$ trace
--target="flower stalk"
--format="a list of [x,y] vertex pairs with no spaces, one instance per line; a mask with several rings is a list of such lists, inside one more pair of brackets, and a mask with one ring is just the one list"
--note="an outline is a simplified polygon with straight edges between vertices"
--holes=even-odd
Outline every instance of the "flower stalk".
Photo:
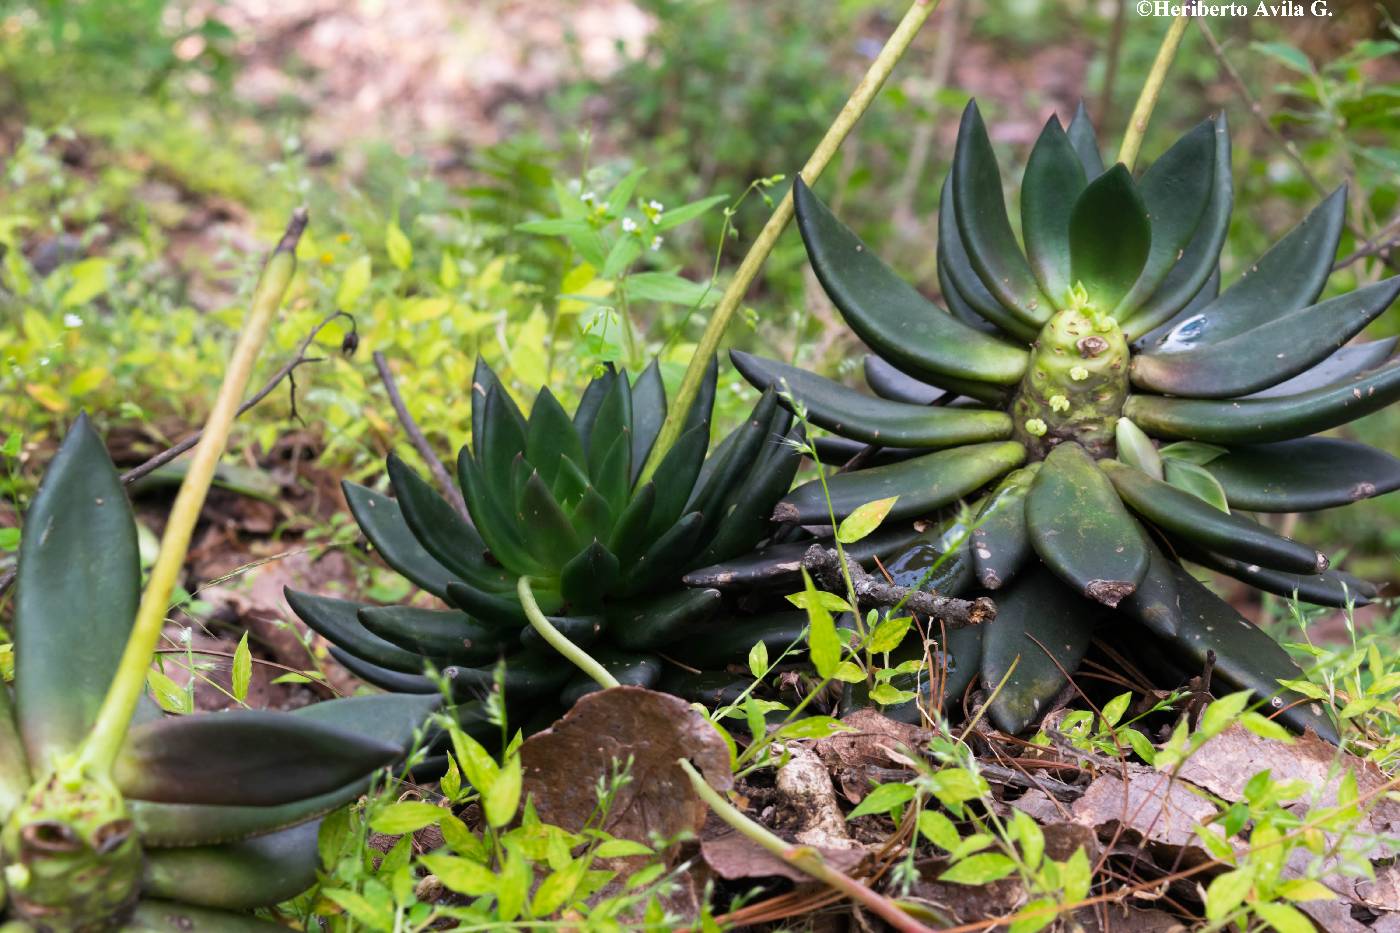
[[1118,160],[1131,170],[1140,150],[1152,114],[1165,82],[1166,75],[1176,54],[1190,20],[1189,16],[1182,14],[1174,19],[1164,38],[1132,112],[1118,155]]

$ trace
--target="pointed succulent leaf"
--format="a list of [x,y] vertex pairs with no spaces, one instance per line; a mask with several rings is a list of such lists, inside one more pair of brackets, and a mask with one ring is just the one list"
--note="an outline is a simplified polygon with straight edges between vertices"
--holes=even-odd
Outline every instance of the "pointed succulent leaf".
[[786,395],[805,406],[811,422],[841,435],[868,443],[894,447],[937,448],[1004,439],[1011,435],[1011,419],[1005,412],[925,406],[869,397],[823,377],[783,363],[732,350],[730,354],[735,366],[750,383],[761,389],[775,388],[784,393],[784,406],[792,406]]
[[539,392],[530,413],[526,435],[525,454],[547,485],[554,486],[560,467],[560,458],[567,457],[576,464],[586,462],[582,444],[569,416],[548,388],[544,387]]
[[633,472],[629,479],[633,479],[645,463],[659,433],[667,412],[667,400],[659,366],[659,358],[653,358],[633,385],[631,392],[633,413],[631,461]]
[[[993,442],[950,449],[884,466],[836,475],[827,480],[834,515],[838,521],[863,503],[895,496],[900,497],[888,518],[894,520],[921,515],[961,498],[1023,463],[1026,456],[1025,448],[1017,442]],[[813,481],[799,487],[782,500],[773,511],[774,521],[827,524],[831,519],[821,482]]]
[[1225,444],[1283,441],[1316,433],[1359,419],[1400,399],[1400,361],[1393,361],[1345,381],[1289,396],[1231,400],[1184,399],[1147,395],[1129,395],[1123,413],[1158,438],[1193,440]]
[[[803,557],[812,544],[806,540],[771,545],[744,553],[731,559],[696,569],[685,575],[684,582],[689,587],[710,587],[721,590],[733,589],[738,592],[781,590],[799,585]],[[877,556],[884,560],[907,549],[927,534],[915,528],[913,522],[887,522],[872,535],[844,549],[849,558],[873,568],[873,558]]]
[[953,177],[951,173],[945,178],[939,204],[937,261],[939,265],[940,286],[944,288],[944,297],[957,318],[975,329],[991,333],[1004,332],[1022,341],[1032,340],[1039,328],[1002,304],[988,289],[967,250],[959,226]]
[[1112,606],[1133,592],[1147,571],[1148,553],[1142,529],[1123,506],[1111,483],[1080,445],[1068,441],[1053,448],[1033,480],[1026,499],[1026,521],[1032,547],[1050,569],[1076,591],[1093,600]]
[[798,424],[785,434],[777,433],[777,426],[787,422],[779,417],[785,413],[775,412],[773,425],[765,439],[756,463],[742,484],[720,504],[716,512],[717,522],[706,546],[690,563],[687,570],[697,565],[731,559],[750,550],[768,534],[774,504],[791,486],[802,459],[799,449],[804,437],[802,426]]
[[172,803],[260,805],[274,806],[332,791],[396,760],[402,754],[399,745],[350,729],[321,724],[306,717],[256,710],[239,710],[210,714],[170,717],[131,729],[114,766],[114,778],[123,793],[132,798]]
[[[595,658],[622,686],[653,687],[659,682],[662,672],[662,660],[655,655],[627,652],[614,649],[605,649],[595,653]],[[603,689],[595,680],[586,674],[578,673],[565,684],[558,701],[565,707],[571,706],[584,695]]]
[[198,907],[186,903],[143,897],[135,906],[124,930],[128,933],[186,933],[195,929],[202,933],[273,933],[286,928],[281,925],[262,921],[251,915]]
[[885,399],[919,405],[930,405],[947,395],[945,390],[918,380],[902,372],[878,356],[869,353],[863,359],[863,370],[867,385],[877,395]]
[[404,519],[414,536],[433,557],[446,568],[459,573],[480,568],[485,545],[476,530],[426,481],[395,454],[391,452],[386,459],[387,471]]
[[1375,368],[1387,361],[1400,341],[1400,337],[1390,337],[1379,340],[1366,342],[1343,347],[1319,363],[1296,376],[1265,389],[1250,394],[1245,398],[1267,398],[1299,394],[1329,385],[1345,381],[1367,370]]
[[1279,680],[1302,678],[1302,674],[1283,648],[1180,568],[1176,566],[1175,572],[1183,613],[1178,637],[1168,642],[1188,670],[1200,670],[1206,662],[1207,652],[1215,652],[1214,675],[1224,684],[1236,689],[1250,689],[1258,699],[1267,701],[1262,711],[1266,715],[1273,715],[1296,730],[1311,728],[1323,739],[1336,744],[1338,739],[1335,727],[1316,704],[1281,688]]
[[984,122],[974,100],[965,108],[957,139],[952,169],[953,191],[959,230],[968,253],[984,284],[1000,303],[1028,325],[1043,324],[1055,310],[1044,298],[1016,239],[1007,216],[999,168]]
[[656,501],[656,485],[652,482],[648,482],[637,489],[615,523],[612,536],[607,546],[619,559],[623,566],[630,566],[632,560],[651,542],[644,536]]
[[1163,479],[1163,468],[1162,459],[1154,443],[1140,428],[1127,418],[1118,418],[1115,427],[1115,441],[1119,460],[1157,479]]
[[[446,602],[487,625],[517,628],[527,623],[527,619],[517,597],[512,593],[505,594],[484,591],[467,583],[454,581],[447,586]],[[559,599],[556,594],[547,593],[537,586],[535,595],[542,600],[541,606],[551,605],[542,611],[549,612],[558,608]]]
[[[440,667],[446,664],[478,665],[487,663],[514,642],[514,631],[485,624],[459,611],[446,611],[407,606],[366,606],[358,611],[357,618],[370,633],[407,651],[433,660]],[[410,671],[421,671],[421,663]]]
[[527,479],[516,510],[516,516],[527,546],[536,559],[556,572],[576,556],[583,547],[567,515],[556,500],[539,472],[535,470]]
[[1069,225],[1074,204],[1087,183],[1085,170],[1071,142],[1056,116],[1050,116],[1029,155],[1021,190],[1021,217],[1027,256],[1043,292],[1053,300],[1060,301],[1074,283],[1070,278]]
[[1041,464],[1033,464],[1010,473],[989,497],[977,516],[976,526],[972,532],[971,551],[978,582],[989,591],[999,589],[1013,578],[1032,552],[1026,521],[1025,500]]
[[618,376],[610,364],[604,367],[602,373],[592,378],[582,394],[573,416],[573,425],[586,452],[591,450],[594,425],[606,396],[611,388],[612,382]]
[[[634,417],[632,391],[625,370],[612,383],[599,408],[593,428],[587,461],[589,474],[595,485],[615,508],[619,507],[609,491],[616,485],[626,490],[631,484],[630,457]],[[614,450],[619,443],[623,443],[626,452],[619,456]],[[622,471],[618,477],[619,464]]]
[[372,607],[347,600],[313,595],[284,587],[284,597],[298,617],[310,628],[333,644],[366,661],[402,673],[418,674],[423,670],[424,658],[417,653],[403,648],[371,632],[360,620],[358,611]]
[[1095,130],[1082,99],[1078,104],[1074,115],[1067,130],[1067,136],[1079,159],[1089,180],[1096,178],[1104,171],[1104,165]]
[[1198,497],[1115,461],[1107,460],[1100,463],[1126,503],[1136,512],[1171,536],[1184,538],[1200,546],[1276,569],[1297,573],[1318,573],[1327,568],[1328,558],[1303,544],[1281,536],[1238,514],[1226,513]]
[[703,524],[703,517],[697,512],[691,512],[678,520],[663,533],[628,567],[626,581],[622,589],[622,595],[638,595],[664,583],[671,584],[679,581],[699,545],[697,532]]
[[440,598],[445,594],[447,584],[455,576],[426,550],[409,528],[398,503],[365,487],[347,480],[342,482],[342,490],[359,527],[376,551],[389,566],[419,587]]
[[765,391],[745,422],[724,438],[704,464],[696,481],[694,491],[685,506],[685,511],[700,511],[705,518],[706,538],[710,537],[722,516],[722,507],[736,492],[746,477],[752,472],[767,442],[786,432],[790,418],[779,411],[776,392],[771,389]]
[[141,887],[143,894],[214,908],[241,910],[274,905],[300,894],[315,882],[319,860],[317,842],[319,821],[314,821],[253,839],[221,844],[145,852]]
[[1144,537],[1150,558],[1148,569],[1136,590],[1116,607],[1117,611],[1135,620],[1161,639],[1170,640],[1176,636],[1182,612],[1175,582],[1174,562],[1165,556],[1148,535]]
[[800,179],[793,185],[797,223],[817,278],[852,329],[880,355],[912,376],[941,375],[1008,386],[1018,382],[1026,367],[1027,352],[963,324],[930,303],[892,271],[824,206]]
[[1302,602],[1331,607],[1362,606],[1369,604],[1380,591],[1375,585],[1342,571],[1329,569],[1319,574],[1293,574],[1261,567],[1248,561],[1239,560],[1201,549],[1188,549],[1182,552],[1184,557],[1207,568],[1217,571],[1261,590],[1289,599],[1296,598]]
[[917,448],[891,448],[868,445],[864,442],[852,440],[834,435],[824,434],[813,438],[811,443],[820,462],[828,466],[843,466],[857,457],[861,458],[859,462],[863,467],[882,465],[909,459],[923,455],[924,451]]
[[1288,234],[1251,265],[1234,284],[1197,315],[1182,321],[1163,337],[1158,348],[1163,352],[1177,352],[1216,343],[1273,322],[1283,316],[1312,304],[1322,290],[1330,273],[1345,219],[1346,190],[1343,186],[1327,198]]
[[329,648],[329,653],[334,660],[353,675],[366,683],[394,693],[424,694],[437,694],[439,690],[438,685],[431,679],[426,676],[393,671],[361,659],[333,644]]
[[673,642],[680,636],[713,618],[721,609],[722,599],[719,590],[705,588],[683,587],[655,597],[616,603],[606,608],[607,627],[614,643],[628,651],[643,651],[660,648]]
[[1181,138],[1148,168],[1138,185],[1150,220],[1151,234],[1148,256],[1141,273],[1115,313],[1120,320],[1129,320],[1146,300],[1153,295],[1169,273],[1184,256],[1185,250],[1200,227],[1214,186],[1216,149],[1215,122],[1208,118]]
[[654,541],[680,519],[691,497],[709,445],[708,423],[686,429],[667,453],[651,478],[656,490],[656,498],[643,536]]
[[682,436],[690,430],[698,429],[706,439],[707,447],[714,403],[718,385],[718,356],[711,355],[694,400],[682,423],[681,432]]
[[1019,575],[997,599],[998,612],[991,638],[983,635],[981,669],[983,687],[990,691],[1005,679],[1005,684],[990,705],[989,711],[993,724],[1012,735],[1023,730],[1049,709],[1049,703],[1066,683],[1065,671],[1075,671],[1086,652],[1102,610],[1084,600],[1044,567],[1034,566]]
[[1234,447],[1205,466],[1220,483],[1230,504],[1239,509],[1263,512],[1300,512],[1337,507],[1400,489],[1400,460],[1385,452],[1357,442],[1338,438],[1312,437],[1264,445]]
[[510,478],[513,464],[517,457],[524,453],[527,425],[502,384],[495,384],[487,392],[484,404],[485,410],[482,434],[472,439],[476,460],[480,466],[484,480],[498,496],[508,494],[511,488]]
[[1120,162],[1086,186],[1074,205],[1069,227],[1072,279],[1084,285],[1095,308],[1104,313],[1111,312],[1129,292],[1143,268],[1149,253],[1152,231],[1146,207],[1127,168]]
[[597,608],[621,576],[621,569],[617,558],[595,538],[592,542],[561,568],[560,579],[561,596],[572,612]]
[[15,714],[34,772],[44,772],[58,755],[74,748],[91,727],[129,637],[139,598],[140,576],[136,527],[122,484],[103,444],[84,413],[76,419],[48,467],[42,483],[25,516],[18,565],[14,620],[15,656]]
[[[571,642],[585,648],[597,642],[606,629],[606,621],[601,615],[579,615],[575,616],[548,616],[549,620],[556,630]],[[521,648],[544,654],[555,650],[533,627],[528,625],[520,630],[519,641]]]
[[1134,355],[1129,372],[1135,385],[1148,391],[1199,398],[1229,398],[1260,390],[1300,374],[1335,353],[1388,307],[1400,292],[1400,275],[1290,313],[1235,336],[1171,352],[1165,349]]
[[[547,646],[537,649],[526,649],[504,659],[504,687],[507,703],[516,702],[557,693],[576,671],[571,664],[561,662],[557,652]],[[495,665],[486,667],[455,669],[452,683],[453,695],[458,699],[476,699],[493,688],[495,681]],[[598,624],[595,619],[589,624]]]
[[511,479],[507,477],[500,492],[488,486],[481,467],[465,445],[459,453],[457,462],[458,478],[468,507],[480,535],[495,561],[513,573],[541,573],[547,568],[526,546],[518,523],[510,509],[510,503],[514,502]]
[[1223,512],[1229,513],[1230,509],[1226,493],[1214,476],[1203,467],[1187,461],[1169,458],[1165,462],[1163,479],[1170,485],[1193,495]]
[[1219,256],[1228,232],[1233,203],[1233,183],[1231,175],[1231,152],[1227,121],[1223,112],[1214,118],[1214,169],[1210,194],[1195,233],[1160,285],[1122,325],[1129,338],[1140,338],[1207,298],[1211,300],[1219,293]]

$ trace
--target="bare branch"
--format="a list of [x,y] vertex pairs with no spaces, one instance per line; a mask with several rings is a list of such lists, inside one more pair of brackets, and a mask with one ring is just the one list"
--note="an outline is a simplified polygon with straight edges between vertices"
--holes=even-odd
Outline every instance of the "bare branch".
[[[921,590],[889,583],[868,573],[855,561],[846,556],[846,571],[850,577],[857,601],[862,604],[885,607],[903,606],[913,613],[933,618],[941,618],[950,629],[988,623],[995,620],[996,605],[989,597],[980,597],[971,601],[942,595],[934,591]],[[803,565],[823,588],[838,592],[845,588],[838,551],[813,544],[804,555]]]
[[443,463],[436,455],[404,403],[386,359],[380,351],[374,351],[373,358],[376,368],[396,414],[414,448],[427,464],[443,494],[461,516],[471,525],[472,521],[460,490]]

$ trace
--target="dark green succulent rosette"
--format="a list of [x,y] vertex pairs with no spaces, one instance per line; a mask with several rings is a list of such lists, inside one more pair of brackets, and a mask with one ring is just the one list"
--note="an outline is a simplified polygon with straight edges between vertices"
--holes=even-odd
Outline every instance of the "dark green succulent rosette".
[[[794,192],[798,225],[815,273],[846,321],[872,350],[865,372],[875,398],[785,364],[736,352],[733,361],[749,381],[765,390],[784,385],[814,423],[839,437],[824,448],[839,455],[861,450],[863,466],[827,479],[837,517],[870,500],[899,495],[893,518],[931,514],[960,501],[975,501],[978,521],[962,555],[968,588],[995,592],[999,616],[978,650],[983,684],[997,684],[1017,656],[1020,664],[990,710],[997,725],[1015,733],[1030,724],[1063,687],[1095,636],[1140,624],[1181,668],[1195,673],[1212,650],[1218,680],[1266,698],[1288,724],[1336,736],[1319,708],[1280,688],[1279,680],[1301,676],[1284,650],[1187,574],[1183,560],[1227,574],[1263,590],[1325,606],[1367,603],[1377,588],[1329,567],[1327,558],[1248,515],[1328,509],[1388,492],[1400,485],[1400,460],[1352,440],[1313,436],[1384,407],[1400,396],[1400,362],[1390,359],[1395,340],[1346,345],[1400,293],[1397,277],[1319,302],[1342,233],[1345,192],[1335,192],[1222,292],[1218,263],[1232,207],[1229,140],[1223,115],[1200,123],[1136,178],[1121,163],[1106,169],[1082,106],[1067,130],[1052,117],[1030,153],[1021,190],[1021,239],[1009,223],[997,162],[975,102],[964,115],[939,217],[938,272],[948,311],[931,303],[887,267],[798,179]],[[776,507],[775,519],[806,524],[829,521],[820,484],[799,486]]]
[[711,641],[696,666],[705,667],[714,653],[741,658],[756,638],[793,640],[802,628],[794,616],[740,620],[727,616],[719,590],[707,587],[685,588],[680,579],[690,569],[743,555],[769,537],[773,506],[790,488],[801,458],[796,443],[802,434],[771,392],[764,394],[745,421],[710,450],[711,417],[718,373],[714,361],[679,438],[650,477],[641,473],[668,410],[665,389],[655,361],[635,380],[610,368],[590,382],[571,416],[548,389],[540,389],[527,418],[486,363],[478,361],[472,389],[472,442],[460,451],[456,470],[472,522],[465,520],[429,483],[393,454],[387,462],[391,498],[350,482],[343,488],[364,535],[388,565],[452,608],[377,607],[288,591],[288,600],[303,620],[333,643],[332,651],[354,674],[390,690],[427,692],[433,684],[421,675],[426,661],[444,671],[467,697],[490,685],[496,660],[505,657],[505,691],[547,715],[593,686],[554,653],[529,625],[517,594],[518,579],[529,576],[536,600],[560,632],[595,655],[623,683],[653,687],[667,673],[660,654],[691,664],[677,646],[702,634]]
[[124,489],[101,441],[83,416],[75,422],[52,462],[27,514],[19,559],[14,621],[15,665],[13,687],[0,681],[0,919],[18,921],[19,929],[246,930],[278,928],[237,911],[272,905],[302,892],[316,880],[318,818],[364,793],[378,770],[402,759],[437,698],[385,695],[332,700],[289,713],[250,710],[168,717],[148,698],[137,710],[110,776],[85,772],[77,761],[119,664],[135,618],[141,585],[136,526]]

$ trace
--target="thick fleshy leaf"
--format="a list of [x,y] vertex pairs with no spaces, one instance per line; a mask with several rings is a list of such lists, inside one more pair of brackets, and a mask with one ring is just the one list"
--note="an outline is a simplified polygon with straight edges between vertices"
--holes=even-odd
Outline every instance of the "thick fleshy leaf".
[[1319,573],[1327,568],[1327,558],[1308,546],[1276,534],[1242,515],[1224,512],[1194,495],[1112,460],[1105,460],[1101,465],[1128,506],[1171,536],[1184,538],[1202,547],[1279,570],[1297,573]]
[[496,562],[515,573],[541,573],[547,569],[526,546],[513,511],[512,485],[508,477],[501,489],[497,490],[488,484],[482,468],[465,445],[459,452],[457,463],[458,477],[469,510],[479,533]]
[[1337,352],[1343,345],[1389,307],[1400,292],[1400,275],[1285,315],[1269,323],[1227,338],[1172,352],[1160,351],[1137,354],[1133,358],[1129,372],[1135,385],[1154,392],[1199,398],[1225,398],[1242,395],[1276,384],[1301,373]]
[[515,513],[519,528],[527,546],[536,559],[556,572],[576,556],[583,547],[567,515],[556,500],[539,472],[534,470],[525,482]]
[[643,651],[660,648],[673,642],[676,638],[713,618],[721,608],[722,600],[720,592],[714,589],[685,587],[652,598],[612,604],[606,609],[607,625],[613,643],[628,651]]
[[1366,606],[1380,592],[1375,585],[1349,574],[1331,569],[1319,574],[1299,575],[1264,568],[1254,564],[1200,549],[1185,549],[1182,556],[1196,563],[1224,574],[1256,588],[1288,599],[1297,598],[1302,602],[1331,607],[1345,607],[1350,600],[1356,606]]
[[863,442],[855,441],[832,435],[823,435],[812,438],[812,445],[822,465],[841,467],[859,455],[864,454],[861,461],[863,467],[882,465],[906,460],[923,455],[924,451],[914,448],[891,448],[868,445]]
[[954,316],[980,331],[986,329],[985,324],[992,323],[991,333],[1004,332],[1021,341],[1031,341],[1038,330],[1037,325],[1023,320],[1015,311],[1004,306],[984,283],[968,252],[959,229],[953,176],[950,172],[945,178],[939,204],[937,261],[939,266],[940,284]]
[[503,385],[496,384],[487,391],[484,403],[483,433],[473,438],[472,444],[485,481],[497,495],[506,495],[511,488],[512,467],[515,460],[524,453],[527,425]]
[[31,781],[26,754],[14,714],[9,688],[0,682],[0,825],[7,819],[14,806],[21,800]]
[[674,585],[681,578],[699,547],[698,533],[705,519],[699,512],[689,512],[652,542],[628,569],[625,585],[621,589],[621,595],[634,596],[647,592],[654,587],[664,584]]
[[[486,361],[484,356],[478,355],[474,370],[472,392],[472,444],[483,442],[486,430],[486,398],[493,388],[498,389],[502,388],[499,379]],[[506,411],[521,428],[522,432],[526,423],[523,415],[508,394],[504,394],[502,402]]]
[[707,545],[693,558],[685,569],[731,559],[752,550],[768,533],[771,527],[770,517],[775,503],[791,486],[802,459],[799,449],[805,435],[801,425],[797,425],[784,435],[773,434],[765,439],[756,464],[741,486],[719,506],[719,520]]
[[[811,545],[809,540],[772,545],[745,553],[732,559],[693,570],[683,578],[688,587],[707,587],[744,593],[762,590],[780,590],[796,585],[800,587],[800,574],[803,556]],[[844,549],[847,556],[873,569],[873,557],[884,559],[907,548],[924,536],[911,522],[893,522],[888,520],[877,531]]]
[[[539,649],[529,648],[504,659],[504,686],[507,702],[521,702],[548,694],[555,694],[576,673],[576,668],[562,660],[553,648],[546,646]],[[452,684],[454,697],[459,700],[479,698],[493,687],[496,669],[492,667],[455,668]]]
[[1200,465],[1187,461],[1169,458],[1164,462],[1164,481],[1177,488],[1193,495],[1223,512],[1230,512],[1228,500],[1223,489],[1215,478]]
[[617,374],[611,364],[607,364],[602,373],[591,379],[581,396],[573,416],[573,425],[585,450],[590,450],[594,425],[604,400]]
[[1056,116],[1050,116],[1029,155],[1021,190],[1021,222],[1028,260],[1043,292],[1055,302],[1063,300],[1073,283],[1070,277],[1069,224],[1074,204],[1087,183],[1085,170],[1072,144]]
[[621,569],[617,558],[595,538],[591,543],[561,569],[560,586],[561,596],[570,610],[575,612],[597,608],[621,576]]
[[969,256],[983,283],[1002,305],[1012,311],[1027,325],[1043,324],[1055,310],[1042,294],[1011,228],[1007,215],[998,163],[977,105],[973,100],[965,108],[958,134],[951,174],[958,227]]
[[1032,482],[1040,468],[1040,464],[1033,464],[1008,475],[989,498],[977,517],[976,526],[972,532],[971,551],[978,580],[983,587],[992,590],[999,589],[1012,578],[1030,556],[1032,549],[1026,522],[1025,501]]
[[387,669],[363,660],[332,644],[329,650],[331,657],[354,676],[369,684],[394,693],[427,694],[436,694],[440,691],[436,683],[426,676],[398,672]]
[[[614,649],[606,649],[594,653],[595,659],[623,686],[632,686],[648,688],[655,686],[660,679],[663,668],[662,659],[655,655],[625,652]],[[583,696],[603,688],[588,675],[579,673],[573,676],[560,692],[559,702],[566,707],[571,706]]]
[[1265,512],[1303,512],[1345,505],[1400,489],[1400,459],[1368,445],[1338,438],[1312,437],[1265,445],[1234,447],[1205,466],[1223,486],[1228,501],[1236,508]]
[[1228,232],[1233,203],[1233,181],[1231,175],[1231,151],[1227,120],[1223,112],[1214,117],[1214,171],[1209,198],[1193,236],[1160,285],[1122,325],[1130,339],[1141,337],[1181,314],[1188,306],[1197,304],[1204,295],[1213,299],[1219,292],[1219,256]]
[[1323,738],[1334,743],[1338,740],[1336,730],[1317,705],[1281,688],[1278,680],[1302,678],[1302,674],[1284,649],[1178,566],[1175,570],[1176,582],[1183,610],[1181,627],[1176,638],[1166,641],[1166,646],[1177,654],[1188,670],[1199,671],[1204,665],[1208,650],[1215,653],[1214,676],[1230,688],[1251,690],[1258,698],[1269,699],[1262,712],[1271,716],[1278,710],[1277,718],[1299,731],[1310,727]]
[[[554,615],[548,618],[553,627],[571,642],[585,648],[597,642],[606,629],[606,621],[602,616],[596,615],[562,616]],[[552,646],[548,644],[533,626],[526,625],[519,633],[519,643],[522,648],[546,654],[555,650]]]
[[284,598],[295,613],[307,626],[336,646],[366,661],[398,672],[417,674],[423,670],[424,659],[420,654],[388,641],[369,630],[359,618],[359,610],[373,607],[352,601],[301,592],[288,587],[284,589]]
[[352,730],[324,725],[307,717],[256,710],[172,717],[131,729],[126,738],[113,771],[117,784],[127,797],[171,803],[260,805],[274,806],[332,791],[395,761],[402,754],[399,745]]
[[631,459],[633,478],[646,462],[667,413],[667,402],[664,385],[659,368],[659,358],[653,358],[632,387],[633,425]]
[[1152,233],[1146,207],[1128,170],[1120,162],[1088,184],[1074,205],[1069,227],[1072,280],[1084,285],[1095,308],[1107,312],[1117,307],[1139,276],[1149,255]]
[[[128,801],[132,817],[145,847],[205,846],[234,841],[285,829],[324,814],[360,796],[370,787],[372,776],[366,776],[327,793],[274,807],[223,805],[173,804],[136,800]],[[309,705],[292,714],[311,718],[395,744],[407,755],[416,731],[442,702],[438,695],[386,694],[371,696],[360,696]]]
[[[835,518],[840,520],[865,503],[895,496],[899,497],[888,518],[894,520],[922,515],[967,495],[1023,463],[1026,455],[1025,448],[1017,442],[996,442],[966,446],[937,452],[897,463],[833,476],[827,482]],[[812,481],[797,488],[779,503],[773,513],[774,521],[827,524],[831,518],[821,482]]]
[[1215,343],[1274,322],[1285,315],[1311,305],[1320,293],[1329,275],[1345,219],[1346,191],[1345,187],[1338,189],[1309,214],[1302,222],[1250,266],[1240,279],[1198,314],[1183,321],[1161,338],[1155,350],[1177,352]]
[[1120,417],[1115,424],[1115,442],[1118,457],[1121,461],[1158,479],[1163,479],[1163,466],[1162,459],[1154,442],[1136,425],[1129,419]]
[[[402,606],[362,607],[357,614],[358,620],[370,633],[411,653],[433,659],[438,666],[446,664],[480,665],[489,662],[514,642],[513,631],[485,624],[459,611],[444,611],[401,605]],[[415,672],[421,669],[421,664],[411,670]]]
[[1047,566],[1079,594],[1113,607],[1134,591],[1148,569],[1148,553],[1142,530],[1123,505],[1109,480],[1079,445],[1068,441],[1053,448],[1031,483],[1026,500],[1026,521],[1031,544]]
[[314,883],[319,862],[317,843],[319,821],[311,822],[253,839],[217,845],[190,847],[173,850],[152,850],[145,853],[141,886],[143,894],[207,907],[241,910],[273,905],[296,896]]
[[481,566],[485,544],[472,526],[426,481],[395,454],[391,452],[386,459],[386,467],[401,512],[412,533],[435,560],[455,573],[468,573]]
[[142,898],[136,905],[132,915],[122,929],[124,933],[189,933],[194,930],[203,933],[273,933],[286,928],[281,925],[265,922],[245,913],[234,913],[152,898]]
[[709,446],[708,424],[701,424],[684,431],[656,469],[652,482],[656,489],[656,498],[644,534],[647,540],[654,540],[674,525],[687,510],[686,505],[691,498]]
[[[516,595],[485,591],[465,583],[455,582],[448,585],[446,602],[489,625],[517,628],[526,624],[527,619]],[[557,611],[563,601],[557,592],[537,585],[535,592],[542,608],[547,613]]]
[[548,388],[540,389],[531,410],[527,427],[525,454],[527,459],[550,487],[554,486],[560,467],[560,458],[565,456],[577,464],[587,463],[582,444],[569,416]]
[[612,383],[601,403],[593,426],[587,461],[590,478],[616,512],[619,500],[614,496],[621,496],[630,488],[633,469],[640,469],[631,463],[632,438],[634,415],[631,388],[624,370]]
[[398,503],[365,487],[347,480],[342,482],[342,490],[359,527],[374,548],[388,565],[421,588],[440,598],[445,594],[447,583],[456,577],[426,550],[409,528]]
[[1086,652],[1103,609],[1083,599],[1045,568],[1032,566],[1017,577],[997,598],[998,616],[982,639],[982,686],[990,692],[1005,678],[1014,661],[1017,665],[988,710],[994,724],[1007,733],[1019,733],[1049,710],[1049,703],[1066,684],[1065,672],[1074,673]]
[[1184,439],[1223,444],[1260,443],[1287,440],[1317,433],[1357,419],[1378,410],[1400,398],[1400,361],[1394,361],[1342,382],[1290,396],[1231,400],[1184,399],[1131,394],[1124,405],[1124,414],[1149,433],[1159,438]]
[[1173,638],[1179,626],[1182,611],[1175,583],[1175,562],[1165,556],[1149,536],[1145,536],[1149,557],[1148,569],[1135,592],[1125,599],[1116,607],[1117,611],[1137,621],[1162,638]]
[[[728,684],[730,675],[722,674],[718,669],[729,663],[743,660],[754,645],[762,641],[773,658],[803,638],[807,623],[807,612],[798,610],[746,617],[722,618],[701,626],[692,634],[676,640],[670,649],[676,656],[712,671],[704,677],[720,677]],[[752,683],[752,676],[741,682],[740,690]],[[693,687],[695,681],[686,681]],[[666,681],[675,682],[669,676]]]
[[933,407],[870,397],[813,373],[776,361],[733,350],[729,353],[735,366],[750,383],[761,389],[776,388],[804,405],[811,422],[841,435],[872,444],[895,447],[938,448],[1008,438],[1011,433],[1011,418],[1003,412]]
[[1091,180],[1103,173],[1104,165],[1095,130],[1082,99],[1078,104],[1074,115],[1067,130],[1067,136],[1081,162],[1087,178]]
[[90,728],[120,659],[133,624],[139,598],[140,576],[136,527],[122,485],[103,443],[84,414],[78,416],[48,467],[39,490],[26,513],[20,550],[14,611],[15,667],[15,714],[33,771],[42,774],[58,755],[75,748]]
[[767,444],[786,433],[791,417],[779,409],[776,392],[769,390],[764,393],[744,423],[723,439],[705,463],[695,483],[695,489],[685,507],[685,511],[699,511],[705,516],[707,538],[722,519],[723,504],[731,499],[758,462]]
[[1115,312],[1119,320],[1127,320],[1153,294],[1180,259],[1184,259],[1184,251],[1201,225],[1214,186],[1216,149],[1214,120],[1207,119],[1182,137],[1147,169],[1138,185],[1150,220],[1151,241],[1147,259],[1140,275]]
[[881,356],[904,371],[923,379],[939,375],[1006,385],[1018,383],[1027,365],[1027,352],[959,322],[929,302],[891,270],[823,205],[800,179],[793,185],[797,222],[815,274],[851,328]]
[[1390,337],[1384,339],[1345,346],[1316,365],[1294,377],[1249,395],[1245,398],[1267,398],[1298,394],[1347,380],[1365,371],[1379,366],[1391,357],[1400,337]]
[[718,387],[718,356],[711,356],[694,400],[682,423],[681,435],[695,428],[701,428],[708,448],[709,428],[712,417],[714,402]]
[[924,382],[907,375],[876,355],[868,354],[863,359],[863,371],[867,384],[876,395],[886,399],[920,405],[930,405],[944,397],[948,393],[943,389]]

